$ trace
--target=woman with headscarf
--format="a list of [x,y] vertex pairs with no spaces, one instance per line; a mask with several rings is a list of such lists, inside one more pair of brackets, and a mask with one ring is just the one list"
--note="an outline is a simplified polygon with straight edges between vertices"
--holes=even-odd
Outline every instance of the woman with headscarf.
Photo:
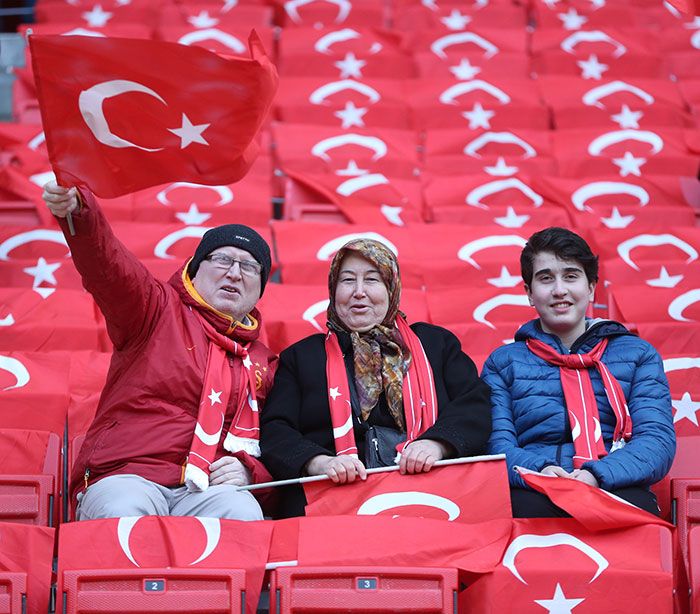
[[[399,311],[401,284],[398,263],[393,252],[380,242],[358,238],[341,247],[332,261],[329,274],[328,333],[309,336],[283,351],[273,387],[261,417],[261,449],[263,462],[277,480],[325,474],[338,485],[366,478],[366,467],[398,464],[401,473],[428,472],[439,459],[482,454],[491,431],[490,390],[479,378],[474,362],[462,351],[458,339],[446,329],[424,323],[407,324],[404,314]],[[306,502],[301,486],[282,487],[279,517],[302,516]],[[387,434],[391,443],[381,445]]]

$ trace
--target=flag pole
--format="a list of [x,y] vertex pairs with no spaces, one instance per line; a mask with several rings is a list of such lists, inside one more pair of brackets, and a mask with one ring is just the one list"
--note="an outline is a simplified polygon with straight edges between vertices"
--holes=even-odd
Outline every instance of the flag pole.
[[[238,491],[246,491],[290,485],[301,484],[331,479],[325,474],[317,475],[269,482],[236,487]],[[464,464],[484,461],[505,460],[505,454],[497,454],[495,455],[486,455],[439,460],[434,463],[433,467],[460,464]],[[397,464],[392,466],[380,467],[367,469],[367,474],[397,471],[399,468]]]

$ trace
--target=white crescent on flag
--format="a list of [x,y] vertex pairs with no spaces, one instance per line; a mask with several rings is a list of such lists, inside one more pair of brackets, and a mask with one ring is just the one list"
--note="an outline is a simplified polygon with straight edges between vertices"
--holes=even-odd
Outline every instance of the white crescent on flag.
[[162,238],[157,244],[154,249],[154,254],[157,258],[166,259],[173,259],[175,256],[168,254],[168,250],[176,243],[180,240],[186,238],[192,238],[201,239],[205,232],[211,228],[209,227],[199,227],[189,226],[169,234]]
[[473,80],[461,82],[450,87],[441,93],[439,99],[441,103],[446,104],[457,105],[455,98],[475,90],[480,90],[491,95],[495,98],[502,104],[507,104],[511,101],[511,97],[504,91],[485,81],[481,80]]
[[309,101],[314,105],[328,104],[326,98],[341,91],[348,90],[353,90],[366,96],[371,104],[378,102],[381,98],[380,94],[374,89],[366,84],[355,81],[351,79],[346,79],[328,83],[315,90],[309,97]]
[[190,188],[211,190],[218,194],[219,198],[218,206],[222,206],[233,201],[234,195],[230,187],[226,186],[211,186],[186,182],[176,182],[171,184],[159,192],[156,196],[157,200],[163,205],[170,206],[171,204],[168,198],[168,194],[172,191],[182,187]]
[[383,157],[387,154],[387,144],[378,137],[370,136],[365,136],[352,133],[326,138],[315,144],[311,150],[312,155],[319,157],[327,161],[332,159],[326,152],[331,149],[337,148],[346,145],[355,145],[373,150],[374,154],[371,160],[377,160]]
[[495,45],[479,35],[473,32],[459,32],[461,33],[450,34],[435,40],[430,47],[431,51],[440,58],[445,59],[448,57],[444,50],[448,47],[465,43],[471,43],[475,44],[484,50],[484,57],[488,59],[499,53],[499,48]]
[[649,194],[643,187],[633,184],[629,184],[624,182],[602,181],[587,184],[577,189],[571,196],[571,201],[578,211],[591,211],[591,207],[587,207],[586,202],[592,198],[603,195],[626,194],[635,197],[639,200],[639,206],[642,207],[648,204],[650,200]]
[[648,105],[654,104],[655,98],[637,86],[630,85],[622,81],[617,80],[606,84],[593,88],[584,94],[582,98],[583,103],[589,106],[596,106],[604,110],[605,106],[600,100],[613,94],[620,92],[628,92],[634,94]]
[[[63,245],[67,247],[67,243],[63,234],[60,230],[36,229],[15,235],[5,240],[0,246],[0,260],[11,260],[9,255],[11,251],[20,246],[26,244],[36,241],[47,241]],[[70,257],[70,251],[65,256]]]
[[30,374],[22,362],[15,358],[7,356],[0,355],[0,369],[1,369],[10,373],[15,377],[16,383],[3,389],[3,391],[24,387],[30,382]]
[[372,239],[381,242],[398,256],[398,251],[393,243],[380,234],[373,232],[368,232],[364,233],[353,233],[344,235],[333,239],[322,246],[318,251],[316,257],[320,261],[330,260],[333,255],[344,245],[348,242],[355,239]]

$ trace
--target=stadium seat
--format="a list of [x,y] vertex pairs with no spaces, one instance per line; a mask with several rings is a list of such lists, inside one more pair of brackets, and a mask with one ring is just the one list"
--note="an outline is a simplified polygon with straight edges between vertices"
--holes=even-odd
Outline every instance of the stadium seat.
[[55,526],[58,517],[60,490],[60,467],[61,445],[60,438],[54,433],[17,429],[2,429],[0,433],[0,453],[6,473],[0,474],[0,520],[7,522],[17,522],[47,526]]
[[239,614],[244,611],[245,599],[245,572],[241,570],[147,568],[135,569],[66,570],[63,574],[63,614],[81,614],[150,612],[186,612],[194,614]]
[[270,614],[302,614],[314,612],[332,613],[400,613],[404,612],[421,613],[455,613],[458,583],[456,569],[423,568],[415,567],[369,567],[279,567],[271,574],[270,593]]
[[672,482],[673,511],[674,521],[677,527],[680,546],[687,566],[689,566],[689,534],[692,529],[700,523],[700,478],[693,478],[691,479],[673,479]]
[[687,541],[689,556],[689,574],[690,578],[691,614],[700,614],[700,528],[694,526],[689,532]]
[[0,614],[24,614],[26,611],[26,603],[27,577],[25,573],[9,572],[0,572]]

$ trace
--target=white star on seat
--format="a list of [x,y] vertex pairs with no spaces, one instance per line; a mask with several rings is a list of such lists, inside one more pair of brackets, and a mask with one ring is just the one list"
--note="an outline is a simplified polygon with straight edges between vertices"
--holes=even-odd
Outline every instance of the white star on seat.
[[583,599],[567,599],[564,594],[559,583],[557,583],[554,595],[552,599],[542,600],[533,600],[539,605],[548,610],[549,614],[572,614],[572,609],[585,600]]
[[581,78],[586,79],[594,79],[598,80],[602,79],[602,74],[609,69],[608,65],[599,62],[595,54],[591,54],[586,61],[577,60],[577,64],[582,70]]
[[505,161],[504,157],[498,157],[497,161],[495,166],[484,167],[484,171],[488,174],[492,176],[509,176],[514,174],[518,172],[519,168],[515,166],[508,166]]
[[697,426],[699,426],[696,412],[700,409],[700,402],[693,401],[689,392],[685,392],[680,401],[676,401],[672,400],[672,405],[676,412],[674,416],[674,424],[684,418],[689,420]]
[[622,216],[617,207],[613,207],[610,218],[606,218],[600,217],[601,221],[609,228],[625,228],[634,221],[635,217],[634,215]]
[[187,116],[183,112],[182,119],[182,127],[177,129],[167,129],[172,133],[181,138],[181,149],[185,148],[194,142],[209,146],[208,142],[200,134],[210,126],[210,124],[193,125]]
[[574,8],[570,8],[567,13],[558,13],[557,16],[563,23],[564,30],[578,30],[589,20],[585,16],[579,15]]
[[333,172],[339,176],[358,176],[365,175],[369,173],[369,169],[360,169],[355,161],[351,159],[345,169],[339,169]]
[[329,388],[329,395],[334,401],[338,396],[342,396],[342,395],[338,390],[338,386],[333,388]]
[[458,80],[470,80],[474,78],[476,74],[480,73],[483,70],[479,67],[471,65],[468,59],[462,58],[459,65],[449,67],[449,69]]
[[357,126],[361,127],[365,126],[364,122],[361,118],[368,112],[367,108],[357,108],[352,101],[347,101],[344,109],[339,111],[335,111],[334,115],[342,120],[342,128],[348,128],[353,126]]
[[631,152],[627,151],[622,158],[617,158],[613,159],[613,163],[620,167],[620,176],[624,177],[630,174],[637,176],[641,176],[640,167],[647,162],[647,158],[635,158]]
[[200,29],[205,28],[209,28],[213,27],[219,23],[219,19],[211,17],[208,11],[202,10],[198,15],[192,16],[186,20],[194,27]]
[[683,274],[672,276],[671,277],[665,267],[666,266],[661,266],[659,277],[655,279],[646,280],[646,284],[655,287],[673,288],[684,278]]
[[61,263],[49,264],[47,262],[43,257],[39,257],[35,266],[23,269],[24,272],[34,277],[33,288],[38,287],[41,283],[46,282],[56,286],[57,282],[53,273],[59,268],[61,267]]
[[244,366],[249,371],[252,365],[252,362],[250,358],[250,356],[246,356],[243,360],[242,362]]
[[334,65],[341,71],[340,78],[346,78],[351,77],[358,78],[362,78],[361,69],[366,65],[366,61],[358,60],[353,52],[348,52],[343,60],[341,61],[334,62]]
[[220,397],[223,391],[216,392],[212,387],[211,392],[211,393],[208,397],[210,400],[211,406],[213,406],[218,403],[222,404]]
[[479,102],[475,102],[472,111],[462,112],[462,116],[469,121],[469,128],[472,129],[480,128],[490,129],[491,128],[489,120],[495,115],[494,111],[485,110]]
[[508,206],[506,216],[494,218],[495,223],[507,228],[520,228],[530,219],[530,215],[517,215],[513,207]]
[[87,21],[90,27],[102,27],[106,25],[109,20],[113,15],[113,13],[104,11],[100,5],[95,5],[91,11],[82,13],[81,17]]
[[521,283],[522,279],[521,275],[511,275],[508,270],[506,266],[502,266],[500,275],[496,278],[491,278],[487,279],[488,283],[496,287],[502,288],[507,287],[514,287]]
[[203,213],[199,211],[195,203],[192,203],[186,213],[180,212],[175,213],[176,217],[185,224],[189,226],[200,226],[213,215],[209,213]]
[[611,115],[612,120],[619,124],[620,128],[624,129],[627,128],[639,128],[639,120],[645,115],[640,111],[631,111],[627,104],[623,104],[620,113]]
[[453,9],[449,16],[440,18],[440,21],[450,30],[463,30],[467,24],[471,22],[472,18],[466,15],[462,15],[459,9]]

